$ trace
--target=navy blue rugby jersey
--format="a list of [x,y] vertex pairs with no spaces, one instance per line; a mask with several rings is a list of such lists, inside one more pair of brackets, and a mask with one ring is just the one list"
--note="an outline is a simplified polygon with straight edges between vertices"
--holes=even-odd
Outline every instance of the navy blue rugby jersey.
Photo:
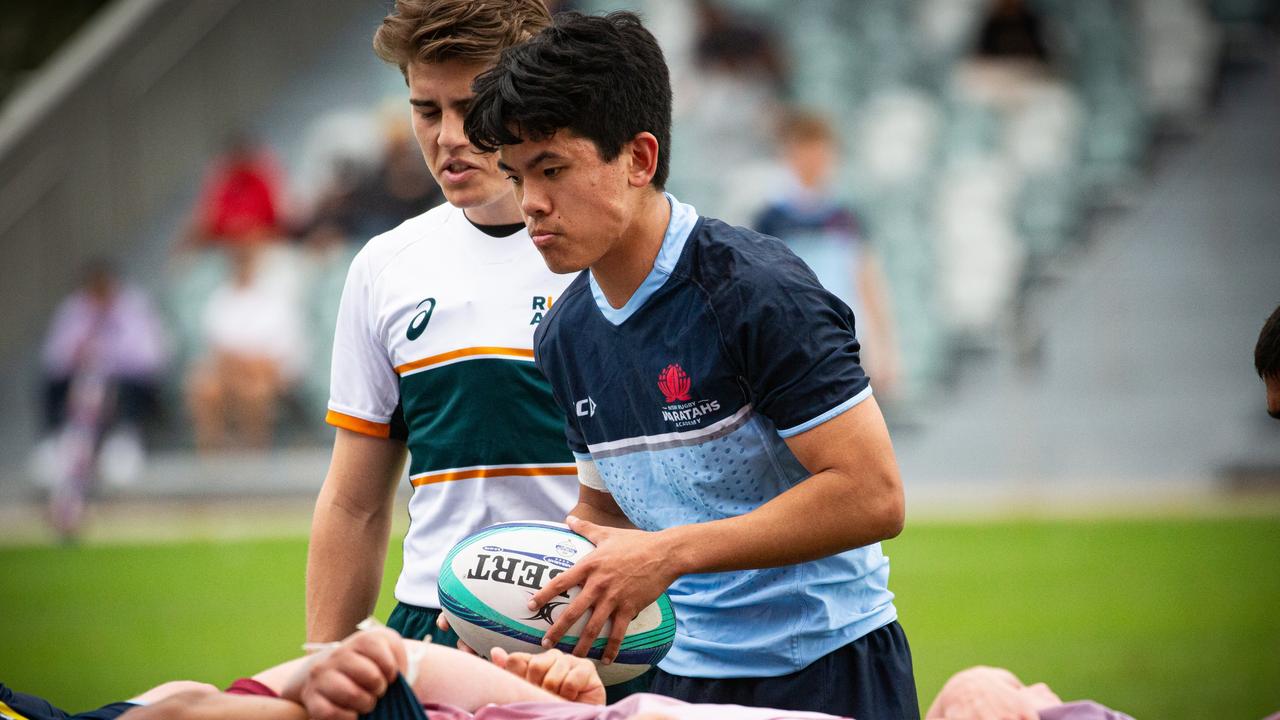
[[[872,395],[868,379],[860,366],[853,314],[845,304],[822,287],[808,267],[778,240],[705,217],[668,195],[673,214],[652,271],[624,308],[612,309],[588,272],[581,273],[557,301],[534,335],[535,357],[567,419],[566,438],[577,458],[593,460],[608,491],[635,526],[650,531],[748,513],[809,477],[784,441],[848,410]],[[795,673],[818,658],[896,619],[888,578],[888,561],[877,544],[806,563],[781,568],[691,575],[679,579],[668,591],[677,614],[677,636],[672,650],[659,666],[669,673],[692,677],[764,677]]]

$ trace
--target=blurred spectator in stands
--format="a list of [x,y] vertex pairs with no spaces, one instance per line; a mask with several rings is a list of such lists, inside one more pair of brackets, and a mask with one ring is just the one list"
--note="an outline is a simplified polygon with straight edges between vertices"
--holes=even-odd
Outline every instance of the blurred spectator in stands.
[[1263,326],[1255,348],[1255,368],[1265,385],[1268,413],[1274,418],[1280,419],[1280,307],[1277,307]]
[[836,198],[831,183],[840,160],[838,141],[830,124],[821,116],[804,112],[792,112],[782,125],[779,140],[781,151],[788,171],[781,189],[757,217],[754,225],[759,232],[782,239],[812,268],[824,286],[852,307],[858,324],[857,334],[863,346],[863,363],[876,384],[877,391],[891,397],[896,389],[900,367],[896,336],[885,280],[876,254],[868,244],[856,214]]
[[988,57],[1016,57],[1029,58],[1043,62],[1048,61],[1048,54],[1042,34],[1040,19],[1024,0],[995,0],[980,29],[978,48],[978,55]]
[[353,230],[356,240],[361,243],[399,225],[406,220],[421,214],[444,201],[444,196],[421,159],[421,152],[409,133],[402,131],[389,134],[380,167],[357,188],[354,199],[358,224]]
[[321,197],[306,236],[311,246],[320,247],[341,239],[360,244],[443,202],[443,194],[420,159],[420,152],[398,113],[395,124],[385,124],[386,139],[379,165],[370,171],[363,171],[358,164],[345,160],[337,160],[332,184]]
[[[673,80],[675,84],[673,177],[682,178],[678,191],[702,211],[742,225],[750,221],[751,213],[767,196],[770,167],[768,159],[787,75],[776,31],[764,21],[712,0],[699,0],[690,7],[673,3],[664,12],[674,15],[682,9],[697,31],[686,39],[692,72],[681,72],[679,62],[686,53],[679,48],[673,53]],[[680,149],[714,148],[715,162],[706,162],[707,154]]]
[[713,0],[698,0],[695,4],[699,27],[695,50],[697,62],[704,70],[725,72],[750,77],[766,79],[780,91],[784,86],[786,75],[776,41],[769,28],[747,16],[732,13]]
[[158,386],[169,353],[162,323],[147,296],[140,289],[124,283],[113,263],[100,259],[89,262],[84,272],[82,284],[57,307],[42,347],[44,438],[33,459],[39,478],[50,482],[60,474],[59,437],[69,418],[69,403],[77,386],[90,377],[105,393],[105,407],[97,419],[98,430],[105,435],[99,457],[99,473],[111,482],[130,482],[140,474],[145,457],[141,428],[156,413]]
[[267,151],[259,147],[244,133],[234,133],[228,141],[223,156],[215,162],[208,174],[197,206],[195,219],[187,240],[189,245],[222,245],[276,238],[279,232],[281,214],[279,173],[273,159]]
[[281,403],[300,378],[307,352],[303,312],[290,284],[273,281],[274,274],[261,272],[264,248],[261,243],[244,242],[228,247],[232,265],[230,277],[211,294],[202,316],[206,355],[196,360],[188,379],[188,406],[194,422],[197,447],[203,452],[237,446],[261,449],[269,448]]

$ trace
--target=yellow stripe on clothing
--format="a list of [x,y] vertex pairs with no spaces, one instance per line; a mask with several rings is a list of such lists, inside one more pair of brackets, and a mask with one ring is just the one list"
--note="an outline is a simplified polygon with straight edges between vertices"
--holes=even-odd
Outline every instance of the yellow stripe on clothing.
[[326,414],[325,421],[330,425],[366,435],[382,438],[390,438],[391,424],[374,422],[330,410]]
[[10,720],[28,720],[25,716],[15,711],[2,701],[0,701],[0,717],[7,718]]
[[576,475],[577,471],[576,465],[559,465],[555,466],[504,466],[482,467],[450,470],[436,473],[431,473],[411,478],[411,484],[415,487],[431,484],[476,478],[522,476],[561,476]]
[[528,360],[532,360],[534,356],[532,349],[499,347],[473,347],[455,350],[431,356],[395,367],[396,374],[400,374],[421,369],[466,357],[479,355],[488,356],[501,356]]

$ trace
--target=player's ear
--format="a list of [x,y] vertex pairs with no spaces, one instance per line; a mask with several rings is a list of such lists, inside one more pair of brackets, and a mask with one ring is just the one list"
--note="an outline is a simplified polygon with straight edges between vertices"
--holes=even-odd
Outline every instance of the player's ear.
[[626,155],[629,186],[640,188],[649,185],[656,172],[660,148],[656,137],[648,132],[642,132],[635,135],[622,150]]

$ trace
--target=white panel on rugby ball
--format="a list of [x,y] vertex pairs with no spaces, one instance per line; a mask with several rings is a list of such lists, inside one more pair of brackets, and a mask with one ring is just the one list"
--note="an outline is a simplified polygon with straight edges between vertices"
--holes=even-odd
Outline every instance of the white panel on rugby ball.
[[[535,612],[527,609],[528,600],[552,578],[575,565],[577,561],[595,549],[592,543],[563,524],[537,521],[507,522],[485,528],[458,543],[446,556],[440,573],[439,595],[444,615],[462,640],[485,657],[494,646],[515,652],[542,652],[540,642],[557,617],[580,591],[576,586]],[[589,653],[606,685],[616,684],[637,677],[666,655],[675,635],[675,617],[666,593],[646,608],[630,623],[617,658],[609,666],[598,663],[611,628],[608,621]],[[556,646],[565,653],[571,652],[590,614],[579,619]]]

